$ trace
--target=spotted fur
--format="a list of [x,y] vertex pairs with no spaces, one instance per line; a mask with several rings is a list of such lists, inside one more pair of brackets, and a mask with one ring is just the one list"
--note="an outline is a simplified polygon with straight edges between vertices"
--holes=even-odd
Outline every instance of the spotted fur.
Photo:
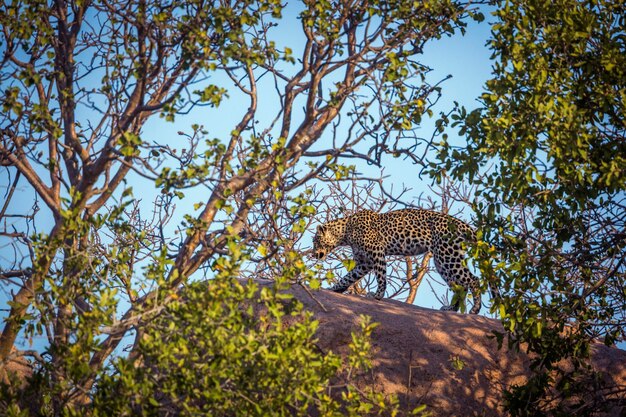
[[[347,217],[331,221],[318,227],[317,232],[313,240],[315,257],[322,259],[334,248],[340,246],[347,246],[351,247],[356,265],[350,272],[330,289],[336,292],[345,292],[349,287],[368,273],[374,272],[379,287],[373,297],[380,299],[384,296],[386,288],[386,265],[385,256],[397,255],[402,256],[414,256],[430,251],[433,255],[434,262],[437,270],[449,286],[460,285],[472,294],[474,303],[470,313],[477,314],[481,307],[481,295],[479,281],[469,270],[464,261],[464,252],[462,244],[475,239],[474,231],[465,223],[451,216],[438,212],[420,209],[404,209],[379,214],[369,210],[364,210]],[[441,309],[459,311],[460,300],[451,306],[446,306]]]

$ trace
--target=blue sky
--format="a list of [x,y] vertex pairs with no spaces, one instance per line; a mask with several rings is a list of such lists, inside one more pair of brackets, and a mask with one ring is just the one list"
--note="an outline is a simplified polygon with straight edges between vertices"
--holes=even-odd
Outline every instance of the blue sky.
[[[484,90],[484,85],[491,73],[490,51],[486,45],[490,34],[489,15],[485,13],[487,19],[483,23],[470,22],[465,36],[458,32],[453,37],[446,37],[426,45],[420,62],[433,69],[428,75],[428,82],[435,83],[449,75],[453,76],[442,84],[442,96],[435,109],[435,114],[432,119],[425,117],[418,133],[425,137],[429,137],[435,128],[434,124],[440,111],[449,111],[455,101],[470,109],[478,106],[477,99]],[[192,123],[201,123],[209,132],[209,137],[227,137],[233,128],[235,122],[248,107],[248,102],[239,98],[235,93],[216,109],[203,108],[183,117],[178,116],[175,123],[169,123],[156,119],[149,123],[143,133],[144,138],[169,136],[174,142],[178,136],[176,132],[181,131],[189,132]],[[409,202],[419,204],[418,197],[431,195],[428,186],[431,182],[427,175],[419,178],[420,167],[406,161],[387,158],[390,163],[383,166],[384,174],[388,176],[387,185],[397,189],[403,185],[411,188],[408,198]],[[272,37],[276,42],[278,47],[287,46],[293,50],[295,58],[300,55],[298,45],[303,43],[304,38],[295,10],[288,6],[279,27],[274,29]],[[263,83],[260,82],[259,111],[256,117],[262,121],[269,121],[274,117],[278,106],[272,100],[276,97],[273,91],[263,94]],[[425,281],[419,290],[415,305],[438,309],[442,305],[433,295],[430,287]],[[192,196],[194,192],[188,192],[185,200],[180,202],[181,213],[190,213],[194,203],[204,201],[205,195]],[[376,176],[380,169],[368,167],[363,165],[358,166],[358,170],[367,170],[368,175]],[[436,293],[441,294],[447,290],[444,286],[433,283]],[[454,131],[449,131],[450,140],[462,142],[461,138],[455,137]],[[271,80],[267,77],[265,88],[271,89]],[[470,220],[470,213],[466,211],[462,214],[466,220]],[[308,242],[315,230],[311,230],[304,242]],[[218,83],[216,78],[211,82]],[[461,207],[454,207],[457,211]]]
[[[430,82],[435,82],[451,74],[452,78],[442,84],[443,94],[434,112],[450,110],[455,100],[470,109],[478,105],[476,100],[483,91],[483,87],[491,72],[490,53],[486,45],[490,30],[489,25],[487,21],[478,24],[471,22],[464,37],[459,33],[451,37],[446,37],[427,45],[421,62],[434,70],[429,75]],[[142,134],[144,140],[154,140],[163,143],[171,142],[175,147],[179,131],[190,132],[192,123],[202,123],[210,132],[210,137],[226,137],[234,127],[232,120],[237,118],[249,105],[235,96],[227,100],[217,109],[199,109],[184,117],[178,117],[174,123],[167,123],[157,118],[147,124]],[[409,162],[395,161],[384,168],[384,173],[389,176],[389,184],[404,184],[412,188],[409,198],[417,199],[422,192],[428,193],[430,181],[426,176],[421,181],[418,176],[420,167],[412,166]],[[292,9],[285,12],[283,21],[275,33],[277,43],[297,50],[298,37],[302,34]],[[22,177],[21,186],[8,212],[19,212],[21,207],[31,207],[34,196],[33,190],[25,186],[25,181]],[[153,197],[158,192],[153,186],[137,178],[132,184],[137,198],[145,199],[146,209],[150,211]],[[424,282],[419,291],[415,304],[426,307],[439,308],[440,304],[433,295],[429,286]],[[179,214],[191,213],[193,204],[206,199],[207,195],[200,194],[191,195],[179,204]],[[42,210],[38,224],[41,232],[48,232],[49,217],[46,216],[44,203],[39,203]],[[263,109],[267,110],[267,118],[273,118],[275,105],[263,102],[261,98],[259,119],[264,117]],[[434,129],[435,116],[432,120],[425,118],[421,130],[426,138]],[[3,173],[0,177],[0,195],[4,196],[9,184],[7,176]],[[3,245],[0,239],[0,258],[11,257],[10,248]],[[5,288],[0,291],[0,306],[6,308],[7,293]],[[179,223],[175,219],[172,223],[173,229]],[[0,317],[4,317],[7,311],[0,311]],[[438,292],[444,291],[442,287],[437,287]]]

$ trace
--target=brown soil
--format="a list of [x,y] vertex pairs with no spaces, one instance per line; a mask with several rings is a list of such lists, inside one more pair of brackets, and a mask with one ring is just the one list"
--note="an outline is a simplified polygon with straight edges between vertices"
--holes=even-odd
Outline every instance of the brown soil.
[[[500,416],[505,414],[503,408],[503,394],[506,388],[527,381],[529,359],[526,354],[507,351],[506,347],[498,351],[496,340],[488,337],[494,330],[503,331],[500,322],[486,317],[427,309],[392,300],[375,300],[354,295],[338,294],[326,290],[310,291],[295,285],[291,291],[313,314],[320,324],[317,336],[319,345],[323,350],[347,354],[352,332],[359,328],[359,315],[368,315],[379,324],[372,334],[372,373],[354,382],[362,388],[372,387],[378,392],[397,395],[404,410],[410,410],[423,403],[436,416]],[[626,351],[597,344],[593,348],[593,365],[595,370],[600,371],[609,382],[626,388]],[[622,391],[621,405],[612,408],[608,416],[626,416],[626,400]]]
[[[503,331],[500,322],[486,317],[427,309],[392,300],[376,300],[353,295],[337,294],[326,290],[312,291],[296,285],[290,290],[319,321],[318,346],[325,352],[347,354],[351,340],[351,333],[359,328],[360,315],[368,315],[379,324],[373,332],[371,357],[373,368],[369,374],[356,377],[352,382],[361,389],[372,389],[387,395],[396,394],[403,410],[409,410],[424,403],[433,416],[504,416],[503,394],[506,389],[527,379],[529,359],[525,353],[517,353],[497,348],[497,342],[489,337],[494,330]],[[597,344],[593,348],[593,368],[600,372],[608,383],[619,387],[626,388],[626,351]],[[14,371],[22,381],[31,371],[26,361],[17,359],[0,368],[0,378],[5,379],[8,371]],[[607,416],[626,416],[626,397],[622,388],[620,401],[611,409]],[[272,285],[271,281],[258,281],[262,285]]]

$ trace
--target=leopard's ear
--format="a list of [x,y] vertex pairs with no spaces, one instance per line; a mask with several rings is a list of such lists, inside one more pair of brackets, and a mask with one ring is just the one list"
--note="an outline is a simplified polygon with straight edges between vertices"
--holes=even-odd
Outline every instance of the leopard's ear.
[[326,228],[325,225],[318,225],[317,228],[317,233],[322,233],[325,229]]

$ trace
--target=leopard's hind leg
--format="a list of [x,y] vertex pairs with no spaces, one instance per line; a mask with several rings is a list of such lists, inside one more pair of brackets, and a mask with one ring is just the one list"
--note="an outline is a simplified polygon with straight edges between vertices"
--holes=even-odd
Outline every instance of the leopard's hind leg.
[[[459,239],[450,241],[439,240],[433,245],[432,252],[436,269],[452,290],[455,285],[460,285],[468,292],[472,294],[473,300],[473,305],[470,311],[471,314],[477,314],[481,308],[481,295],[480,284],[476,276],[473,275],[465,263],[464,258],[464,254],[461,244],[462,241]],[[457,299],[453,305],[443,307],[442,310],[450,310],[459,311],[461,300]]]

